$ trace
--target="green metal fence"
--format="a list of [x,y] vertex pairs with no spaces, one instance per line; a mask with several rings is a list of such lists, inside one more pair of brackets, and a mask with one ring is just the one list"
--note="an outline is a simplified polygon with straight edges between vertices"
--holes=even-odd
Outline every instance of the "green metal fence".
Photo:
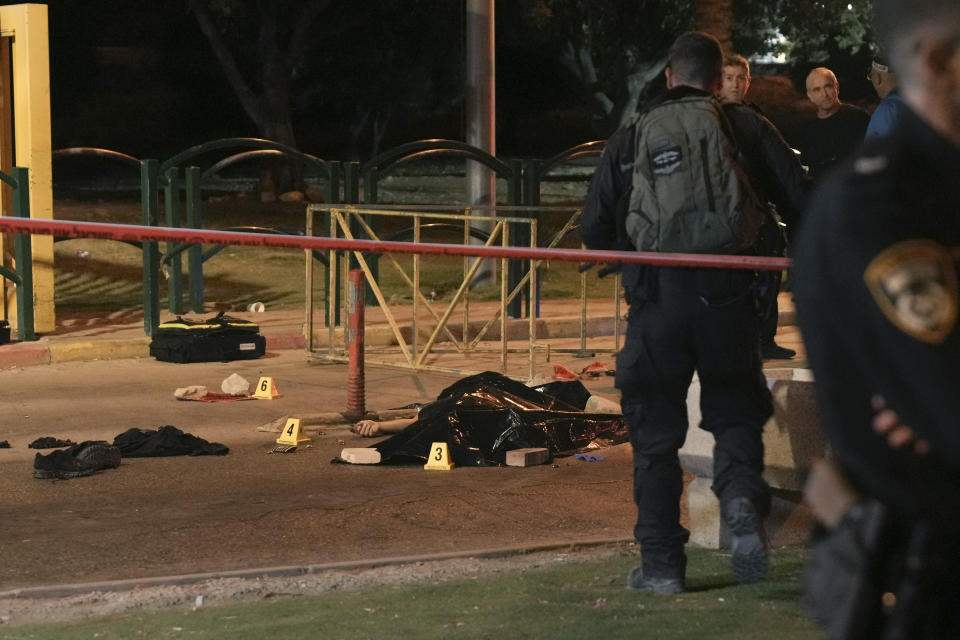
[[[32,252],[31,244],[32,239],[30,234],[14,234],[13,240],[14,246],[15,269],[11,270],[0,265],[0,275],[14,282],[17,288],[17,337],[19,341],[36,341],[34,320]],[[13,217],[30,218],[29,179],[28,169],[15,166],[12,170],[12,175],[0,172],[0,181],[13,188]]]
[[[543,183],[558,166],[583,157],[599,156],[606,141],[595,141],[575,146],[547,159],[500,159],[476,147],[455,140],[427,139],[399,145],[364,163],[323,160],[283,144],[256,138],[225,138],[193,146],[161,162],[155,159],[141,160],[109,150],[86,148],[57,150],[54,156],[91,154],[138,164],[140,176],[141,225],[200,228],[203,224],[201,187],[224,169],[238,163],[266,158],[282,158],[319,169],[325,181],[325,204],[379,205],[382,181],[405,163],[428,158],[459,158],[484,165],[507,184],[506,207],[536,217]],[[171,313],[202,312],[204,299],[203,264],[224,248],[168,243],[163,249],[155,242],[144,242],[139,244],[142,254],[144,330],[150,336],[159,324],[161,275],[163,268],[167,271],[168,308]],[[525,290],[510,302],[509,316],[539,315],[539,300],[530,301]],[[530,225],[514,224],[510,230],[511,244],[528,246]],[[529,267],[525,261],[510,261],[508,280],[512,289]],[[284,233],[292,231],[257,225],[231,228],[231,230]],[[185,252],[188,260],[188,300],[184,303],[182,261]],[[201,168],[201,160],[223,150],[231,153]],[[339,286],[332,292],[328,291],[330,284],[324,279],[324,295],[339,295]],[[326,264],[327,256],[318,253],[315,258]],[[339,318],[328,318],[327,323],[339,324]],[[161,192],[164,204],[161,219],[160,202]]]

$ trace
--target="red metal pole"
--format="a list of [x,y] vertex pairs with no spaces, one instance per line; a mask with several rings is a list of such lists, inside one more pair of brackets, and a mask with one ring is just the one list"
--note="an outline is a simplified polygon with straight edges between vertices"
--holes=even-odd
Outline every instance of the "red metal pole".
[[350,420],[362,419],[366,415],[365,402],[364,347],[365,305],[365,294],[366,286],[364,273],[362,269],[354,269],[349,272],[348,293],[348,318],[347,339],[349,354],[349,361],[347,395],[347,407],[344,415]]
[[19,218],[0,216],[0,233],[52,235],[71,238],[86,237],[104,239],[161,242],[181,242],[191,244],[217,244],[323,250],[433,254],[517,259],[558,260],[578,262],[650,264],[656,266],[709,267],[730,269],[783,270],[791,266],[787,258],[751,256],[637,252],[633,251],[589,250],[561,248],[540,248],[442,244],[283,235],[160,227],[147,227],[122,224]]

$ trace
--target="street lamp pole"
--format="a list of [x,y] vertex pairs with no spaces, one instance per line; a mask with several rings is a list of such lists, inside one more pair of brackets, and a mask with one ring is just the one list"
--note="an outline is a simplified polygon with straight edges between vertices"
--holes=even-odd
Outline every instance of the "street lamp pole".
[[[494,0],[466,0],[466,142],[496,156],[495,103],[495,25]],[[467,201],[472,208],[493,207],[496,203],[496,182],[494,173],[483,165],[474,161],[467,161],[468,190]],[[482,265],[474,282],[478,284],[491,281],[496,271],[496,260],[486,259]],[[491,225],[484,225],[487,232]]]

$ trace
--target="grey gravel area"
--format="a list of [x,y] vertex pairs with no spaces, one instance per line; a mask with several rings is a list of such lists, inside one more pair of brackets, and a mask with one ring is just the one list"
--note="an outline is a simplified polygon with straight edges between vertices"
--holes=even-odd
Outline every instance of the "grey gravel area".
[[564,552],[555,550],[512,554],[489,558],[468,557],[390,565],[361,569],[333,569],[312,574],[288,577],[234,578],[215,578],[187,584],[141,587],[119,590],[98,590],[61,597],[0,598],[0,626],[11,626],[92,618],[136,611],[140,612],[167,609],[193,609],[231,604],[258,602],[279,597],[318,596],[333,591],[339,592],[377,587],[424,585],[475,580],[481,578],[633,553],[634,547],[627,542]]

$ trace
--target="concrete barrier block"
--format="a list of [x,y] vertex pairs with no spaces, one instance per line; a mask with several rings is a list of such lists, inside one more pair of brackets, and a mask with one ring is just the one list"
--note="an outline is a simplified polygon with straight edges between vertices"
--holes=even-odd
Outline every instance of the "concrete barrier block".
[[764,433],[765,455],[765,478],[772,487],[801,492],[807,474],[814,459],[828,457],[829,443],[821,428],[817,411],[814,384],[811,378],[795,380],[772,380],[771,390],[774,403],[774,414],[765,426]]
[[711,489],[711,479],[698,476],[689,482],[685,489],[690,525],[690,542],[699,546],[712,549],[720,548],[725,544],[729,547],[729,541],[722,540],[723,528],[718,501]]
[[[711,490],[711,482],[710,478],[696,477],[685,488],[690,530],[690,543],[710,549],[729,549],[731,544],[731,535],[726,525],[722,519],[719,502]],[[774,490],[771,499],[771,510],[764,522],[764,527],[770,547],[804,544],[808,539],[813,523],[813,517],[808,507],[802,503],[800,492]]]
[[[772,369],[765,371],[774,401],[774,414],[765,426],[764,432],[765,458],[765,477],[772,487],[794,491],[801,491],[803,481],[813,459],[827,456],[829,448],[827,440],[819,426],[813,380],[807,369]],[[695,377],[688,392],[687,405],[690,426],[686,441],[680,451],[681,463],[686,470],[703,477],[713,477],[713,451],[714,441],[712,435],[698,427],[701,420],[699,380]]]

